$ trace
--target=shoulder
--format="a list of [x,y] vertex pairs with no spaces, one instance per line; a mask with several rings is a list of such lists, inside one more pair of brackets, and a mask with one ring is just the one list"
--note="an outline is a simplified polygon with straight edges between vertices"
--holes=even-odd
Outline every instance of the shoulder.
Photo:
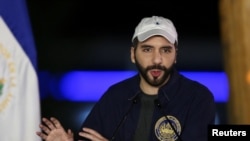
[[200,98],[209,100],[214,101],[214,96],[212,92],[207,86],[202,83],[195,80],[193,80],[182,75],[180,75],[181,83],[183,88],[187,90],[196,97],[198,98],[198,97]]
[[131,77],[118,82],[110,86],[109,89],[115,90],[118,89],[132,89],[137,85],[139,85],[139,77],[140,76],[136,75]]
[[103,95],[103,97],[110,98],[112,97],[112,99],[117,98],[121,98],[133,96],[138,90],[139,86],[139,76],[137,75],[131,77],[118,82],[110,86],[107,90]]
[[177,93],[178,90],[181,94],[182,93],[181,95],[190,97],[201,97],[208,98],[212,100],[214,97],[212,96],[214,96],[210,89],[205,85],[202,83],[196,80],[190,78],[179,72],[175,72],[171,81],[171,86],[175,88]]

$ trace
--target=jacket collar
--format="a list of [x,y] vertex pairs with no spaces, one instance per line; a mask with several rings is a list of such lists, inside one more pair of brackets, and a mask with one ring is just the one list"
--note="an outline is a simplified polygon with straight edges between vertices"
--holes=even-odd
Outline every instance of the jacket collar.
[[[180,73],[174,68],[171,74],[171,76],[168,82],[159,89],[158,94],[158,99],[159,99],[161,103],[165,103],[170,101],[175,95],[176,94],[179,87],[178,82],[177,84],[179,77],[180,79]],[[132,92],[131,95],[128,100],[133,100],[137,98],[141,92],[140,85],[140,77],[139,72],[138,74],[133,77],[132,76],[132,81],[129,85],[130,88]]]
[[158,93],[158,97],[161,102],[161,103],[165,103],[171,101],[176,94],[179,88],[179,84],[178,81],[180,78],[180,74],[176,69],[172,69],[174,70],[172,71],[171,76],[168,82],[163,86],[159,89]]

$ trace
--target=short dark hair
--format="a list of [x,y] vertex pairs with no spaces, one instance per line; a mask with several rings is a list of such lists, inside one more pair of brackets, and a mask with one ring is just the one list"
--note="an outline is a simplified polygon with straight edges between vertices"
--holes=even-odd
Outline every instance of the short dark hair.
[[132,40],[132,45],[135,49],[137,47],[139,42],[138,37],[135,37],[133,41]]

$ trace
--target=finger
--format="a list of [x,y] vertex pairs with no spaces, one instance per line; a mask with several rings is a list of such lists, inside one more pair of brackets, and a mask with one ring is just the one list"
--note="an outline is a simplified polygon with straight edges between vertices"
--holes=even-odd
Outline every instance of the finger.
[[51,133],[50,132],[50,129],[48,127],[41,124],[39,126],[41,130],[47,134]]
[[92,141],[94,140],[94,136],[88,133],[84,132],[79,132],[79,136],[86,138]]
[[69,137],[72,137],[72,139],[74,135],[72,131],[70,130],[72,129],[68,129],[67,133]]
[[62,128],[61,124],[60,124],[59,120],[55,119],[57,118],[51,117],[50,119],[57,129],[58,128]]
[[36,132],[36,134],[44,140],[46,140],[47,136],[47,135],[41,132]]
[[99,138],[105,138],[103,136],[96,131],[92,129],[88,128],[83,128],[83,131],[87,132],[87,133],[95,136]]
[[51,130],[55,129],[55,125],[49,120],[46,118],[42,118],[42,120]]

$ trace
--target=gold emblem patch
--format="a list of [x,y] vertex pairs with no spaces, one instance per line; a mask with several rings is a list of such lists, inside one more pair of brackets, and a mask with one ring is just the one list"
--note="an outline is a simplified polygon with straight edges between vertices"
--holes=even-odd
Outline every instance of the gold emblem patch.
[[[164,115],[163,117],[162,117],[156,122],[155,127],[155,134],[157,138],[161,141],[174,141],[178,139],[178,137],[175,133],[173,129],[168,121]],[[181,129],[181,127],[179,121],[173,116],[167,115],[167,117],[179,135],[180,135]]]
[[16,88],[17,79],[16,78],[16,65],[14,61],[13,60],[13,54],[9,51],[10,50],[1,43],[3,42],[0,42],[0,60],[1,64],[0,75],[0,115],[3,115],[5,109],[10,108],[10,106],[9,106],[13,98],[13,94],[14,88]]

